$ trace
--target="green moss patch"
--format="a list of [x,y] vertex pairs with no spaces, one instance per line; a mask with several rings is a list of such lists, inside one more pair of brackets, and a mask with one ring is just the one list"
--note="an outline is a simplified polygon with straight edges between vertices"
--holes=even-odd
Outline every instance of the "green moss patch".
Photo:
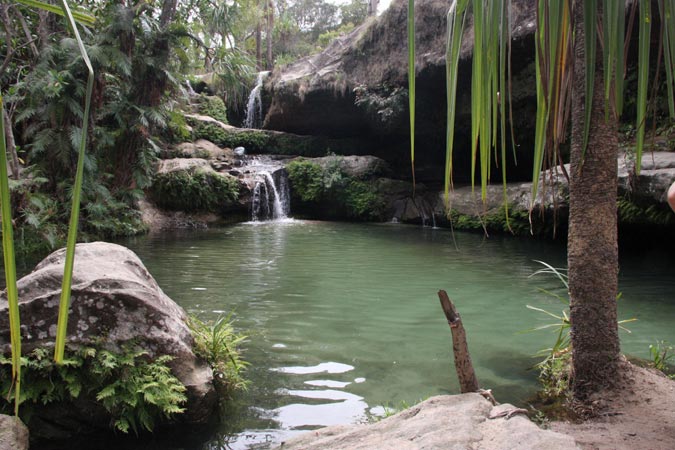
[[151,188],[151,195],[156,204],[166,209],[187,211],[194,212],[198,211],[213,212],[218,212],[225,206],[230,205],[238,199],[239,193],[239,187],[236,178],[228,175],[221,175],[215,172],[201,172],[191,173],[187,171],[176,171],[157,175]]
[[199,113],[213,118],[223,123],[228,124],[227,115],[227,109],[223,101],[220,97],[214,96],[202,96],[200,102],[199,109]]
[[377,221],[384,220],[386,209],[386,203],[378,189],[375,181],[360,181],[346,175],[340,167],[340,157],[335,157],[335,162],[325,168],[313,162],[305,160],[297,160],[290,163],[286,168],[288,172],[292,195],[300,205],[301,209],[310,210],[323,217],[336,218],[347,218],[356,220]]

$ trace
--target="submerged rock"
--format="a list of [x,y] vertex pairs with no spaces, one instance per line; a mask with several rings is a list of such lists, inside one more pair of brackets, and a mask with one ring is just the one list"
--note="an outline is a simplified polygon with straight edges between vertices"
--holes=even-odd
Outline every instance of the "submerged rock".
[[573,438],[563,434],[541,429],[523,415],[515,415],[508,419],[498,416],[503,412],[514,409],[512,405],[506,404],[494,406],[479,394],[473,393],[451,396],[437,396],[374,424],[330,427],[306,433],[283,443],[279,448],[285,450],[298,450],[329,449],[333,450],[386,449],[409,450],[483,449],[524,450],[567,450],[579,448]]
[[[165,355],[173,357],[169,365],[173,373],[187,389],[186,412],[176,418],[181,422],[195,424],[207,422],[214,412],[217,401],[212,379],[212,371],[206,362],[196,356],[193,350],[194,341],[186,322],[187,316],[184,310],[165,294],[137,256],[130,250],[119,245],[102,242],[77,244],[73,274],[71,303],[68,324],[67,345],[72,349],[86,347],[101,348],[114,352],[122,352],[126,345],[132,344],[148,352],[150,359]],[[25,355],[37,348],[53,348],[54,344],[65,257],[65,248],[53,253],[39,263],[33,271],[18,282],[23,341],[22,350]],[[81,395],[71,403],[38,405],[30,421],[37,420],[36,429],[53,437],[65,438],[92,428],[107,427],[110,422],[105,410],[89,399]],[[7,301],[4,292],[0,300],[0,354],[10,353]]]

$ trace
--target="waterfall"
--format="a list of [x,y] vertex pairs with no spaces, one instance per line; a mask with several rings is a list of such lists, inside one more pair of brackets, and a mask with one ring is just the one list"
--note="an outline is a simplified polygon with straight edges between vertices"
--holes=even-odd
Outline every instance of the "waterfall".
[[287,218],[290,211],[290,190],[288,180],[288,174],[281,163],[273,160],[266,156],[250,156],[246,162],[245,169],[247,182],[251,188],[251,221],[282,220]]
[[264,79],[269,73],[269,71],[263,71],[258,73],[256,84],[252,90],[248,98],[246,116],[243,125],[244,128],[255,128],[260,126],[263,118],[262,115],[262,109],[261,92]]
[[187,79],[185,80],[186,88],[187,92],[189,97],[193,97],[197,95],[197,93],[195,92],[189,79]]
[[[288,208],[284,206],[288,204],[288,184],[279,182],[279,189],[271,173],[267,171],[261,171],[258,175],[258,180],[255,185],[252,203],[252,221],[258,221],[267,219],[278,220],[287,218]],[[280,180],[286,180],[286,174],[284,170],[279,170],[277,173]]]

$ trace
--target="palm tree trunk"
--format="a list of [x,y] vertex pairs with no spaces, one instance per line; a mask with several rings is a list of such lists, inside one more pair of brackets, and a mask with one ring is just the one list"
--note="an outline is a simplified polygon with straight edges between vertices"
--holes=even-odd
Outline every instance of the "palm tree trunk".
[[568,258],[573,371],[573,389],[576,398],[583,399],[589,394],[605,387],[616,379],[620,354],[618,333],[616,300],[618,283],[617,211],[616,207],[617,185],[617,163],[618,145],[616,124],[613,113],[605,120],[601,58],[598,58],[592,108],[589,142],[584,156],[583,147],[585,74],[583,12],[582,2],[578,0],[575,7],[575,18],[576,28],[574,90],[572,109],[571,166],[570,177],[570,204],[568,242]]

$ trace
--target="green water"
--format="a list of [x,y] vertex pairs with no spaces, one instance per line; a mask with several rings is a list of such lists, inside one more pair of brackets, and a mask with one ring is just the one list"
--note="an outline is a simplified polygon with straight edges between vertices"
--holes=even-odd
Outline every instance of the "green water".
[[[565,264],[565,249],[561,244],[524,239],[456,233],[454,240],[450,231],[408,226],[292,221],[281,223],[242,224],[223,229],[142,237],[123,242],[137,252],[167,294],[189,311],[206,320],[234,311],[237,327],[251,336],[244,355],[250,363],[251,390],[239,398],[240,407],[207,448],[254,448],[318,426],[365,421],[372,414],[382,414],[383,406],[398,407],[437,394],[459,392],[452,362],[450,331],[439,305],[436,290],[444,288],[456,303],[467,330],[470,350],[481,386],[492,389],[498,401],[522,404],[536,389],[535,374],[527,369],[536,361],[531,356],[554,341],[553,332],[520,333],[524,330],[552,321],[543,314],[525,308],[529,304],[560,313],[562,304],[538,291],[537,287],[559,292],[560,283],[550,276],[528,277],[541,266],[533,260],[543,260],[559,268]],[[675,343],[675,299],[674,258],[658,251],[622,255],[619,317],[639,319],[629,326],[633,334],[622,333],[623,352],[647,357],[649,344],[660,338]]]

